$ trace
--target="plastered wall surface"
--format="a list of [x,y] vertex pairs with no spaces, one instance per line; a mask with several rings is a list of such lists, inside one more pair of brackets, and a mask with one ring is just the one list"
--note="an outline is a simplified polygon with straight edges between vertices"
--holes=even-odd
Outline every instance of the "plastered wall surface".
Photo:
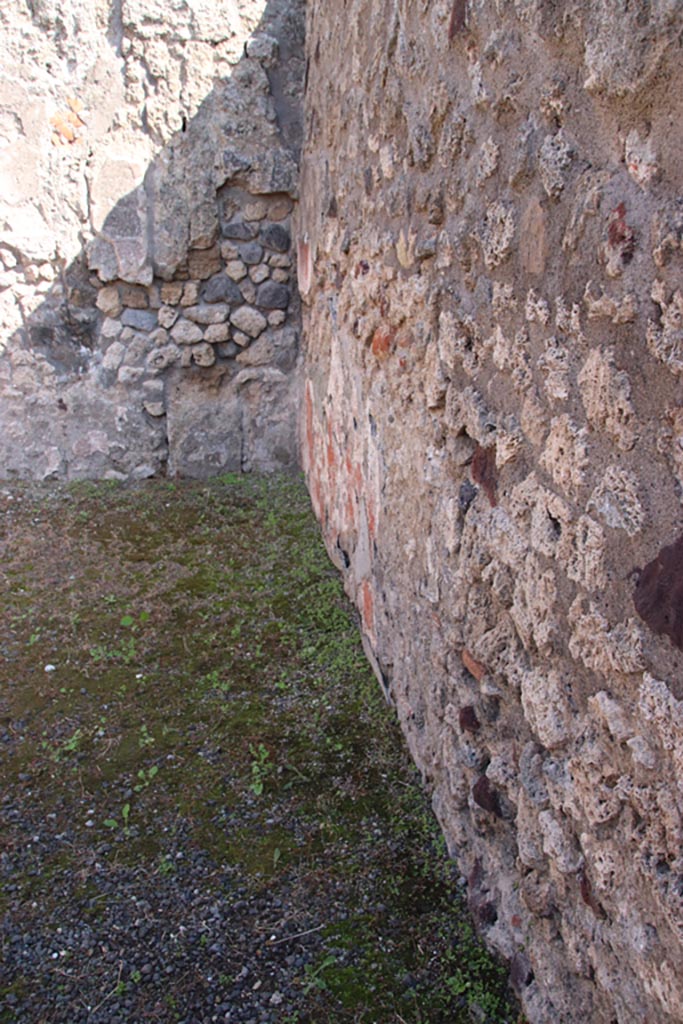
[[0,475],[38,478],[100,476],[125,479],[164,473],[200,477],[226,470],[295,466],[297,459],[293,409],[297,392],[298,302],[292,283],[290,214],[297,191],[303,49],[303,12],[296,0],[176,0],[161,5],[153,0],[24,0],[0,7],[0,335]]
[[434,791],[434,805],[468,879],[471,908],[487,939],[511,961],[514,982],[531,1022],[658,1024],[683,1020],[683,610],[680,603],[683,397],[683,210],[681,5],[663,0],[647,4],[476,0],[351,0],[308,6],[304,150],[297,224],[299,285],[303,294],[306,380],[301,429],[303,457],[312,497],[330,552],[361,612],[366,648],[402,722],[412,751]]

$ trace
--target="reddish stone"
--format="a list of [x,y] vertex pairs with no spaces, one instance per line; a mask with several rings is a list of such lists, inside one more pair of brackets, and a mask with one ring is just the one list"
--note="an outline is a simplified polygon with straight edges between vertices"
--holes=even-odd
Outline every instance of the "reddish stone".
[[621,259],[624,264],[628,264],[632,260],[635,249],[635,232],[626,222],[626,205],[622,202],[612,211],[608,224],[608,240],[611,247],[620,251]]
[[361,585],[359,594],[360,598],[360,608],[363,625],[366,633],[372,636],[374,633],[374,599],[371,586],[368,580],[364,580]]
[[667,635],[679,649],[683,649],[683,535],[672,544],[663,547],[654,559],[646,565],[640,574],[634,596],[634,602],[637,613],[655,633]]
[[386,359],[392,351],[395,339],[395,331],[387,325],[380,325],[375,331],[372,338],[371,349],[374,356],[380,360]]
[[473,656],[464,648],[461,654],[463,664],[467,671],[479,682],[486,673],[486,667],[472,657]]
[[497,817],[502,818],[502,811],[498,794],[492,786],[486,775],[482,775],[477,781],[472,789],[472,796],[475,802],[484,810],[495,815]]
[[449,41],[452,41],[456,35],[466,30],[467,26],[467,0],[453,0],[450,19],[449,23],[448,36]]
[[475,482],[481,485],[492,507],[496,507],[496,496],[497,474],[495,455],[495,446],[485,447],[477,445],[472,460],[471,467],[472,477]]
[[459,712],[459,723],[461,731],[475,733],[479,731],[480,725],[477,715],[473,706],[469,705],[461,708]]

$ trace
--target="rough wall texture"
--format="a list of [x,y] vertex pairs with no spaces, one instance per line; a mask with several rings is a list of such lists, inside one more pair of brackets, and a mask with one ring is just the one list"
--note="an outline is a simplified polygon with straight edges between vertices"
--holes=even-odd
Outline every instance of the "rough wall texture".
[[672,0],[645,4],[528,0],[348,0],[308,5],[305,143],[298,220],[299,283],[305,303],[306,377],[302,445],[311,494],[332,554],[360,608],[369,655],[398,711],[416,760],[434,787],[436,810],[469,878],[471,907],[490,942],[512,960],[512,974],[531,1021],[659,1023],[683,1020],[683,707],[680,519],[683,478],[683,210],[681,7]]
[[298,302],[291,286],[290,215],[297,188],[297,164],[301,138],[300,97],[303,66],[303,16],[299,0],[173,0],[171,4],[147,0],[29,0],[0,7],[3,60],[0,94],[0,474],[36,477],[71,476],[142,477],[163,471],[197,477],[225,470],[281,467],[297,463],[293,410],[297,388]]

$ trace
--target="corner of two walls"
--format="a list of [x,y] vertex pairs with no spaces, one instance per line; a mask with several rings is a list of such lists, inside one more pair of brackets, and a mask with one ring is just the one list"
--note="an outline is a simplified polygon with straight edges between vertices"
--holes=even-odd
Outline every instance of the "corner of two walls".
[[89,2],[70,0],[57,11],[42,5],[5,12],[2,28],[6,58],[0,84],[4,96],[0,260],[0,472],[5,477],[137,479],[158,474],[204,477],[224,471],[293,468],[297,465],[295,418],[299,373],[299,314],[291,247],[291,211],[297,194],[303,21],[298,4],[271,0],[206,5],[195,0],[169,22],[167,10],[143,0]]
[[682,611],[680,606],[683,352],[680,327],[683,259],[681,102],[680,13],[663,1],[647,5],[440,0],[429,4],[354,0],[308,6],[305,135],[297,225],[304,331],[305,394],[301,428],[303,465],[330,553],[358,606],[367,648],[433,794],[435,807],[469,884],[470,906],[484,937],[511,962],[511,975],[530,1022],[665,1023],[683,1019],[683,775]]

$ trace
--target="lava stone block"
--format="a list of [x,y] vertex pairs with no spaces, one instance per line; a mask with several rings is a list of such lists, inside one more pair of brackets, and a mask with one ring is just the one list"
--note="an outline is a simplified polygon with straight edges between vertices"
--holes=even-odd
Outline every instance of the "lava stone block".
[[259,306],[266,309],[287,309],[290,299],[290,289],[284,285],[271,281],[266,281],[258,289],[256,303]]
[[272,250],[279,252],[285,252],[289,250],[291,243],[290,234],[285,228],[278,224],[269,224],[261,230],[260,238],[264,246]]

